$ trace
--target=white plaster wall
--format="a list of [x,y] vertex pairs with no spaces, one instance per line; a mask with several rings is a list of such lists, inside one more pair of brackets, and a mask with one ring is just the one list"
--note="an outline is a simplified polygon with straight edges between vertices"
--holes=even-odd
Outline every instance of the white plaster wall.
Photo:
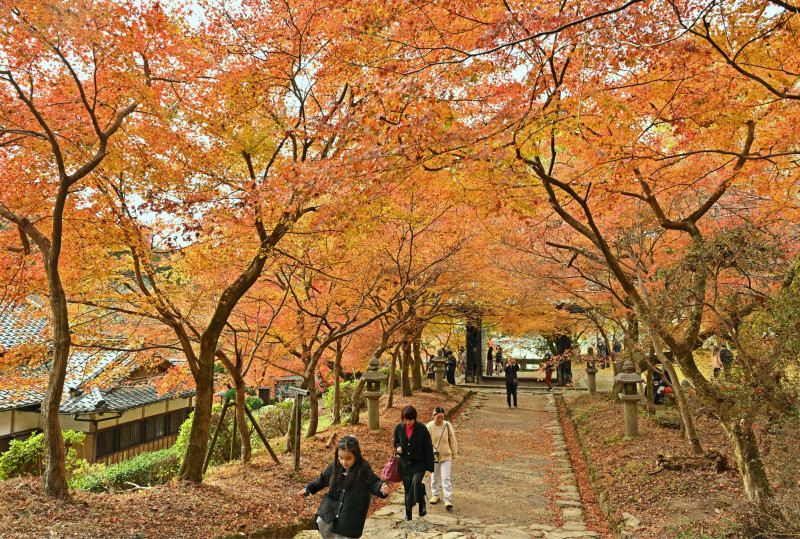
[[71,415],[61,414],[59,418],[62,430],[72,430],[78,432],[90,432],[91,427],[91,423],[87,421],[77,421],[73,419]]
[[8,410],[0,412],[0,436],[3,436],[11,434],[11,430],[12,418],[13,410]]
[[166,401],[164,401],[145,407],[144,413],[144,417],[148,417],[163,414],[167,412],[167,405]]
[[17,411],[14,423],[14,428],[15,432],[19,432],[39,428],[40,424],[40,415],[38,412],[24,411]]

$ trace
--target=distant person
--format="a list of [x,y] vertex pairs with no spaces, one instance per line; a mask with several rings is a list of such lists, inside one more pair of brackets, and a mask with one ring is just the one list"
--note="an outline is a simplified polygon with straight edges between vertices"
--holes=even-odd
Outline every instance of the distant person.
[[425,490],[424,477],[426,470],[434,473],[434,456],[433,445],[430,434],[426,426],[417,421],[417,410],[411,405],[404,407],[401,413],[401,422],[395,427],[393,445],[400,458],[400,468],[404,486],[405,500],[406,521],[412,521],[412,510],[415,505],[419,504],[419,517],[427,515],[425,499],[426,495]]
[[495,367],[494,371],[499,374],[504,371],[503,356],[503,351],[501,347],[497,346],[495,353]]
[[723,364],[721,360],[721,351],[719,346],[715,345],[712,348],[711,357],[711,361],[713,372],[713,378],[718,378],[720,372],[723,368]]
[[445,371],[447,382],[452,385],[456,385],[455,377],[455,373],[457,365],[457,361],[454,354],[453,350],[448,350],[446,353],[447,362],[445,365]]
[[612,349],[615,355],[621,353],[622,349],[622,346],[620,342],[615,338],[614,339],[612,345]]
[[548,391],[553,391],[552,376],[554,368],[552,357],[550,353],[546,353],[544,357],[545,367],[544,365],[545,376],[544,381],[548,387]]
[[466,353],[465,349],[462,345],[460,348],[459,346],[458,363],[458,372],[463,376],[466,372]]
[[607,366],[608,357],[608,353],[606,344],[604,340],[598,337],[597,342],[597,354],[601,370]]
[[434,452],[434,471],[431,477],[431,504],[437,504],[443,495],[446,509],[450,511],[453,507],[452,500],[451,469],[453,460],[458,452],[458,447],[455,432],[451,423],[445,420],[445,409],[437,406],[434,411],[434,419],[426,425],[432,440]]
[[323,539],[358,538],[362,535],[372,495],[382,498],[388,498],[388,487],[373,471],[368,462],[363,459],[359,443],[355,436],[346,436],[340,440],[335,451],[334,460],[316,479],[305,486],[298,494],[304,496],[316,493],[325,488],[329,489],[325,495],[317,512],[315,522]]
[[732,353],[727,347],[726,343],[722,343],[720,353],[720,358],[722,365],[723,370],[726,371],[732,366],[734,358]]
[[434,356],[429,356],[428,361],[426,365],[426,375],[429,382],[429,386],[432,386],[435,382],[435,364],[433,360]]
[[487,359],[486,374],[488,375],[492,375],[493,373],[493,350],[494,350],[492,345],[488,345],[487,355]]
[[511,408],[512,395],[513,397],[513,404],[514,408],[517,408],[517,399],[518,379],[517,374],[520,368],[516,363],[515,358],[510,358],[508,364],[504,369],[505,373],[505,380],[508,408]]

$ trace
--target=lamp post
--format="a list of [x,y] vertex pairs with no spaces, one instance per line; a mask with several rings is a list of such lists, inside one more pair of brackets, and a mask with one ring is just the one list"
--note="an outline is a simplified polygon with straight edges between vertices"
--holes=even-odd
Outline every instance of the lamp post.
[[371,430],[379,430],[379,410],[378,401],[382,394],[380,387],[381,383],[386,380],[387,376],[379,371],[379,363],[377,358],[373,356],[369,362],[366,372],[362,376],[365,383],[365,389],[363,396],[367,399],[368,415],[367,427]]
[[432,360],[435,366],[434,368],[435,378],[435,389],[439,392],[443,392],[443,374],[445,370],[445,365],[447,361],[443,354],[443,350],[440,349],[438,352],[436,357]]
[[635,368],[632,361],[628,358],[625,362],[620,373],[615,376],[615,381],[620,383],[622,387],[622,392],[618,395],[623,402],[625,429],[625,438],[631,438],[638,437],[638,421],[637,404],[641,397],[638,393],[637,384],[643,383],[644,379],[640,375],[635,372]]
[[598,371],[595,360],[592,359],[587,361],[587,367],[585,371],[588,377],[588,387],[590,396],[596,394],[596,375]]

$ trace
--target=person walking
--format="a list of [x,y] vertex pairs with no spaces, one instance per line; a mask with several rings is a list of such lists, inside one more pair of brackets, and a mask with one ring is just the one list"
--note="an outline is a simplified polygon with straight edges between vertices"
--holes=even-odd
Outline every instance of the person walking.
[[460,348],[459,346],[458,363],[458,371],[460,375],[465,376],[466,372],[466,353],[465,349],[462,345]]
[[517,408],[517,397],[518,379],[517,374],[520,368],[516,363],[515,358],[510,358],[508,364],[505,368],[505,381],[507,397],[508,408],[511,408],[512,395],[513,397],[513,404],[514,408]]
[[401,422],[395,427],[393,445],[400,459],[400,469],[404,487],[405,497],[406,521],[412,520],[412,508],[419,503],[419,517],[427,515],[425,500],[425,485],[423,480],[426,471],[434,472],[434,452],[430,433],[424,424],[417,422],[417,410],[410,405],[403,408],[401,415]]
[[734,358],[732,352],[727,347],[727,343],[722,343],[720,352],[720,358],[722,365],[723,371],[727,372],[733,363]]
[[363,459],[359,443],[355,436],[346,436],[340,440],[336,447],[333,461],[316,479],[305,486],[298,494],[302,496],[314,494],[327,487],[327,491],[316,514],[316,525],[323,539],[358,538],[362,535],[372,495],[387,499],[389,491],[387,486],[373,471],[368,462]]
[[493,346],[489,344],[487,352],[487,356],[486,375],[492,375],[493,373]]
[[600,368],[603,369],[608,366],[608,353],[606,344],[604,340],[598,337],[597,342],[597,358],[600,363]]
[[456,385],[455,374],[457,363],[455,356],[452,350],[448,350],[446,355],[447,361],[445,368],[446,379],[448,383],[452,385]]
[[720,348],[715,344],[712,349],[711,358],[711,362],[713,370],[713,378],[718,378],[719,374],[723,367],[723,364],[721,360]]
[[504,368],[503,359],[503,353],[502,348],[498,345],[495,352],[495,372],[498,373],[503,372]]
[[434,456],[434,471],[431,477],[431,505],[439,502],[443,494],[446,510],[453,510],[452,495],[451,472],[452,462],[458,452],[457,440],[452,424],[445,420],[445,409],[439,406],[434,409],[433,420],[426,425],[433,442]]
[[544,365],[545,375],[544,381],[548,387],[548,391],[553,391],[552,376],[554,368],[551,353],[546,353],[544,357],[545,367]]

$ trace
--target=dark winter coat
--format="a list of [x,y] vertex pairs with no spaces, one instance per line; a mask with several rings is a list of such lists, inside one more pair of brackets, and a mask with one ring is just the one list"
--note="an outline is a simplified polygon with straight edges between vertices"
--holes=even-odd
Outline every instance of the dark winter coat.
[[[326,522],[335,521],[332,529],[332,533],[351,538],[358,538],[362,535],[372,495],[384,498],[388,497],[380,491],[383,482],[370,468],[367,472],[368,485],[354,485],[348,489],[340,489],[330,490],[326,493],[316,514]],[[308,493],[313,494],[329,486],[334,464],[330,464],[317,478],[304,487]]]
[[406,434],[406,427],[402,421],[395,427],[393,447],[395,448],[402,447],[402,453],[398,455],[400,457],[401,469],[401,475],[408,476],[418,472],[426,470],[430,472],[434,472],[434,452],[431,437],[426,426],[418,421],[415,421],[410,440]]
[[517,364],[512,365],[508,365],[504,368],[505,374],[505,381],[506,385],[514,385],[514,382],[517,381],[517,374],[521,367]]

